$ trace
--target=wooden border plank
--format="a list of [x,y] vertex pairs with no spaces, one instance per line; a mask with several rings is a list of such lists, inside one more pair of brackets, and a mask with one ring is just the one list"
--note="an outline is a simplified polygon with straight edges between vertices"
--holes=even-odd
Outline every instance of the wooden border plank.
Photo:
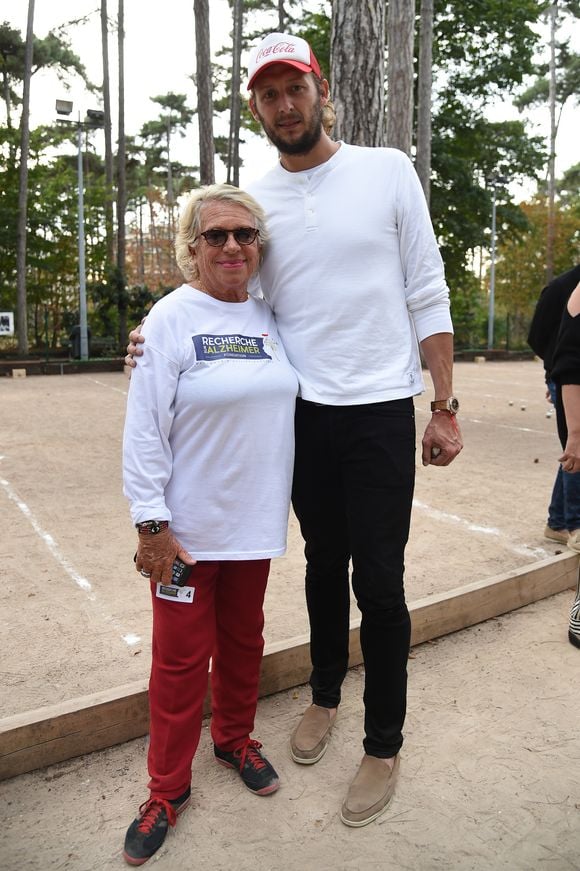
[[455,589],[449,593],[423,598],[410,605],[412,621],[412,645],[460,630],[572,588],[576,587],[578,576],[578,555],[568,552],[507,573]]
[[141,736],[147,732],[148,714],[147,681],[139,681],[95,694],[70,700],[60,704],[21,714],[0,721],[0,780],[97,750]]
[[[147,680],[133,683],[0,720],[0,780],[143,736],[148,732],[148,709]],[[460,630],[574,587],[578,577],[578,555],[566,553],[505,574],[410,603],[413,645]],[[300,636],[286,641],[268,645],[264,651],[259,695],[263,696],[306,683],[311,672],[308,636]],[[349,666],[362,664],[359,632],[360,620],[351,621]],[[204,709],[209,712],[209,698]]]

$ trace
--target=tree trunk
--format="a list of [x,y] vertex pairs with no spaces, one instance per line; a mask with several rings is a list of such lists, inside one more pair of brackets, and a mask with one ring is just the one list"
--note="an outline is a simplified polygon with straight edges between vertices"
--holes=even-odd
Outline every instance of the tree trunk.
[[415,167],[425,194],[428,205],[430,201],[431,149],[432,74],[433,20],[433,0],[421,0],[420,17],[420,37],[418,83],[418,100],[416,154]]
[[352,144],[371,146],[384,146],[384,52],[385,0],[368,0],[364,3],[353,3],[348,0],[332,0],[331,56],[330,63],[333,101],[336,113],[334,137]]
[[126,153],[125,130],[124,81],[124,0],[119,0],[118,11],[118,140],[117,167],[117,270],[119,325],[119,344],[122,349],[125,344],[127,332],[127,301],[125,283],[126,238],[125,225],[126,199]]
[[105,169],[106,187],[105,210],[105,226],[107,261],[108,273],[112,272],[114,264],[114,236],[113,213],[113,161],[111,123],[110,80],[109,71],[108,34],[108,23],[107,0],[101,0],[101,30],[103,74],[103,99],[105,146]]
[[170,112],[166,119],[166,138],[167,160],[167,197],[168,219],[168,233],[169,249],[171,249],[171,244],[173,240],[174,197],[170,148],[171,146],[171,112]]
[[6,125],[8,129],[12,129],[11,110],[11,95],[9,78],[6,67],[7,63],[7,55],[2,52],[3,62],[4,60],[2,75],[3,73],[3,97],[6,108]]
[[239,187],[239,142],[240,120],[241,57],[243,16],[243,0],[234,0],[233,9],[233,35],[232,58],[231,101],[230,124],[228,158],[227,182]]
[[287,16],[285,10],[284,4],[284,0],[278,0],[278,29],[281,33],[285,32],[286,20]]
[[387,26],[388,65],[387,70],[387,145],[401,150],[410,156],[412,140],[413,100],[413,69],[415,14],[415,0],[389,0]]
[[557,0],[550,6],[549,12],[550,30],[549,88],[550,136],[548,170],[548,211],[546,249],[546,283],[550,282],[554,275],[555,212],[555,177],[556,117],[556,38],[557,16]]
[[19,184],[18,207],[17,242],[17,324],[18,352],[22,355],[28,354],[27,308],[26,261],[27,214],[28,184],[28,162],[30,131],[29,126],[30,88],[33,54],[33,40],[34,0],[29,0],[28,7],[27,32],[26,40],[21,127]]
[[210,45],[209,6],[208,0],[194,0],[195,31],[196,43],[196,73],[199,139],[200,163],[200,178],[201,184],[213,184],[215,180],[213,124],[213,92]]
[[139,274],[139,283],[142,288],[145,286],[145,265],[144,242],[143,219],[143,200],[139,199],[138,214],[138,252]]
[[154,205],[150,194],[148,198],[149,203],[150,219],[150,234],[152,242],[153,256],[157,272],[157,286],[161,285],[162,281],[163,271],[161,260],[161,253],[156,224]]

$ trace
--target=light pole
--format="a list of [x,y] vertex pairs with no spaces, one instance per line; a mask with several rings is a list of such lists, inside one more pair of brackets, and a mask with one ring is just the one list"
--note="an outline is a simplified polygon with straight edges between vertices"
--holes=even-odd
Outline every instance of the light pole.
[[[84,189],[82,151],[82,133],[84,129],[95,129],[104,126],[104,113],[99,110],[87,110],[86,121],[80,121],[80,113],[77,121],[66,121],[61,118],[57,119],[61,123],[75,125],[77,129],[77,163],[78,185],[78,245],[79,283],[80,355],[80,360],[89,360],[87,309],[85,259],[84,204]],[[73,101],[56,100],[56,114],[68,116],[72,113]]]
[[494,341],[494,319],[495,297],[495,271],[496,249],[496,185],[505,183],[509,180],[503,176],[495,175],[490,177],[489,181],[492,187],[492,214],[491,237],[491,255],[490,278],[489,306],[488,313],[488,350],[492,350]]

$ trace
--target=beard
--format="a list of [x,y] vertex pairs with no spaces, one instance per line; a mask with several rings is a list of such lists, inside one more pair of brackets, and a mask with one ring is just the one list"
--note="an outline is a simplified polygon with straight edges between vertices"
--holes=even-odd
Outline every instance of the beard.
[[312,114],[308,126],[299,139],[289,142],[285,139],[276,130],[265,123],[264,119],[260,113],[256,111],[265,132],[272,144],[277,148],[280,153],[288,155],[299,155],[306,154],[318,144],[322,134],[322,107],[318,102],[314,105]]

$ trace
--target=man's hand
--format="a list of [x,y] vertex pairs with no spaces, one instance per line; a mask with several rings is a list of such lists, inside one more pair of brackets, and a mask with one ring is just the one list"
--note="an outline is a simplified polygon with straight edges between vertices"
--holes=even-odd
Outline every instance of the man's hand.
[[438,411],[433,413],[422,440],[422,465],[448,466],[463,448],[462,436],[455,416],[445,411]]
[[146,341],[141,334],[141,328],[146,318],[143,318],[140,324],[131,331],[129,335],[129,339],[130,341],[127,347],[127,354],[124,361],[126,365],[132,368],[135,368],[137,364],[133,357],[143,355],[143,350],[138,346]]
[[[434,411],[426,428],[422,443],[422,465],[448,466],[463,447],[462,439],[456,417],[448,411]],[[433,380],[434,400],[445,399],[453,396],[452,381],[453,357],[453,335],[449,333],[438,333],[429,336],[421,342],[421,351]]]
[[562,399],[565,415],[568,434],[564,452],[559,460],[565,472],[580,472],[580,384],[564,384],[561,389],[562,393]]
[[569,432],[564,452],[559,458],[563,470],[570,473],[576,473],[580,472],[580,433],[576,432]]
[[153,583],[160,582],[166,584],[171,584],[173,563],[176,557],[189,565],[195,565],[196,563],[173,536],[169,528],[165,528],[156,534],[138,534],[138,547],[136,557],[136,570]]

